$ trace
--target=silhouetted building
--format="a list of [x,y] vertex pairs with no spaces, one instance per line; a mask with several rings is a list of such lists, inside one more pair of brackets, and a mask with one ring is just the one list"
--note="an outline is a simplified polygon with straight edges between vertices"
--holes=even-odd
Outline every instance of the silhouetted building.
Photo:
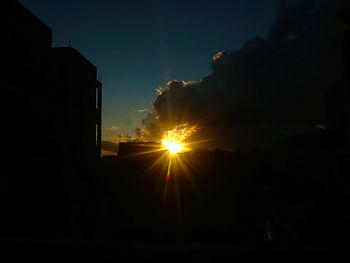
[[87,167],[101,153],[101,106],[102,84],[96,80],[97,69],[88,60],[72,48],[52,48],[52,30],[16,0],[0,0],[0,61],[2,68],[0,72],[2,99],[2,124],[1,128],[2,136],[1,147],[6,156],[2,158],[1,187],[0,195],[2,214],[0,230],[0,237],[41,236],[52,236],[56,238],[67,236],[78,235],[83,225],[81,212],[85,204],[87,189],[85,181],[91,166]]
[[297,158],[302,160],[315,154],[316,153],[321,154],[321,153],[329,150],[330,148],[329,138],[327,130],[323,129],[318,129],[314,130],[311,130],[301,133],[289,136],[283,136],[278,140],[274,141],[273,146],[273,150],[276,155],[280,157]]
[[135,156],[144,154],[153,153],[161,150],[161,146],[159,143],[153,142],[121,142],[120,141],[119,146],[118,156]]
[[6,98],[2,105],[6,102],[7,107],[3,109],[3,124],[6,128],[2,130],[5,134],[4,138],[5,150],[9,155],[36,155],[39,151],[39,130],[42,125],[45,109],[45,105],[49,91],[49,76],[51,44],[51,38],[52,32],[50,28],[43,23],[29,11],[16,1],[5,0],[0,3],[0,31],[1,39],[0,43],[1,61],[2,68],[1,75],[2,97]]
[[328,102],[328,126],[330,130],[334,135],[338,141],[338,144],[342,146],[341,151],[346,153],[349,157],[350,153],[350,5],[348,1],[342,0],[342,7],[335,11],[334,14],[342,29],[342,43],[341,43],[343,63],[342,78],[342,82],[329,90],[327,98]]
[[57,136],[62,136],[66,149],[65,151],[69,153],[74,160],[79,158],[88,159],[92,157],[101,155],[101,92],[102,86],[100,82],[96,80],[97,74],[97,68],[92,64],[78,52],[72,48],[68,47],[66,48],[52,48],[53,74],[53,84],[59,93],[59,99],[56,106],[60,111],[60,114],[63,118],[63,122],[61,127],[57,127],[59,131]]
[[4,140],[3,149],[10,156],[19,155],[34,159],[72,159],[91,159],[101,155],[101,104],[102,86],[100,82],[96,80],[97,68],[73,48],[52,48],[52,30],[16,0],[5,0],[0,2],[0,33],[1,37],[0,46],[1,63],[4,69],[1,73],[1,81],[3,101],[7,103],[3,110]]

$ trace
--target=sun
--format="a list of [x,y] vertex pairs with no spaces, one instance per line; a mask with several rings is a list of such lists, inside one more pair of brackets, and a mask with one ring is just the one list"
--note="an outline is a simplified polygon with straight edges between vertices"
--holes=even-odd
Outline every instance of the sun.
[[196,128],[195,126],[191,127],[187,127],[187,124],[183,124],[181,125],[177,125],[174,129],[170,130],[164,132],[162,140],[161,139],[162,144],[162,148],[163,150],[167,150],[170,155],[175,155],[178,153],[186,152],[191,150],[192,149],[188,147],[189,143],[185,143],[186,139],[196,132]]
[[184,148],[182,144],[174,141],[168,140],[163,140],[162,145],[163,143],[164,148],[168,150],[170,154],[175,154],[183,150]]

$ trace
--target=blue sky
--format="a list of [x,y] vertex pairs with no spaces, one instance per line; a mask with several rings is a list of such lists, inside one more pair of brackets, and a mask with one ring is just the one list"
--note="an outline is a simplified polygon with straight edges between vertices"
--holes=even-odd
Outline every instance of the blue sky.
[[[103,140],[107,140],[120,133],[132,135],[135,128],[141,127],[141,122],[148,112],[138,113],[139,109],[152,110],[152,104],[157,96],[155,90],[159,86],[165,86],[167,82],[173,80],[198,81],[211,72],[211,58],[220,50],[238,50],[246,40],[258,36],[265,37],[273,22],[277,0],[195,1],[132,1],[50,0],[21,0],[21,2],[53,30],[53,46],[67,46],[68,42],[94,64],[98,69],[102,77],[103,89]],[[120,127],[112,130],[111,126]]]

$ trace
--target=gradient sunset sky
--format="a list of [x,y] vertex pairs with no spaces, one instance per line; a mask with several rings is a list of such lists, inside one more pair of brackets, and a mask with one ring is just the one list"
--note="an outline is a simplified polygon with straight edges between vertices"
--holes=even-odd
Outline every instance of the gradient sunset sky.
[[120,133],[133,135],[135,128],[141,127],[142,119],[146,117],[148,111],[152,111],[152,105],[157,95],[155,91],[159,85],[163,87],[171,80],[198,81],[207,75],[211,73],[211,59],[218,51],[227,50],[238,50],[246,40],[259,36],[264,38],[273,23],[277,0],[245,0],[227,1],[223,0],[209,1],[185,1],[181,0],[171,1],[133,1],[49,0],[21,0],[22,3],[53,30],[53,47],[68,46],[69,40],[72,46],[80,52],[96,66],[102,78],[103,88],[103,140],[108,140]]

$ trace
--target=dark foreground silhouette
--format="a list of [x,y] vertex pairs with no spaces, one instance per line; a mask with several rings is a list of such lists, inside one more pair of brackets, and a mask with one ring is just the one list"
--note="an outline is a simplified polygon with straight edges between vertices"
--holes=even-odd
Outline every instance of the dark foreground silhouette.
[[319,258],[333,258],[348,255],[350,227],[349,198],[349,81],[349,11],[340,10],[335,14],[345,25],[343,31],[344,71],[341,83],[329,89],[327,96],[327,129],[313,129],[295,136],[283,137],[269,149],[254,149],[248,152],[196,151],[179,154],[172,162],[168,184],[166,178],[169,163],[167,156],[157,163],[163,152],[143,155],[99,158],[101,149],[101,83],[96,80],[97,69],[73,48],[51,48],[51,30],[17,1],[1,1],[0,13],[2,38],[0,42],[1,61],[6,67],[1,73],[3,101],[13,102],[12,107],[2,109],[3,136],[2,145],[3,152],[0,182],[0,220],[1,260],[40,260],[51,261],[112,259],[134,260],[175,261],[184,258],[191,260],[210,261],[242,259],[258,256],[296,260],[301,255]]
[[[173,161],[165,203],[163,200],[167,167],[168,163],[166,158],[150,168],[162,153],[156,153],[131,157],[105,157],[94,163],[77,163],[66,169],[58,163],[27,163],[20,157],[16,166],[9,172],[18,176],[7,176],[6,200],[2,208],[2,238],[8,251],[15,252],[19,247],[30,253],[50,256],[53,251],[62,255],[72,255],[83,257],[129,258],[133,259],[170,257],[174,259],[185,255],[190,258],[212,260],[219,258],[232,258],[256,255],[267,256],[277,255],[284,256],[308,255],[318,257],[347,255],[350,216],[348,207],[349,193],[348,163],[344,155],[338,155],[327,130],[318,130],[280,140],[272,150],[256,149],[248,152],[230,153],[219,151],[210,152],[202,151],[183,153],[178,156],[183,165]],[[26,171],[35,172],[35,176],[30,176]]]

